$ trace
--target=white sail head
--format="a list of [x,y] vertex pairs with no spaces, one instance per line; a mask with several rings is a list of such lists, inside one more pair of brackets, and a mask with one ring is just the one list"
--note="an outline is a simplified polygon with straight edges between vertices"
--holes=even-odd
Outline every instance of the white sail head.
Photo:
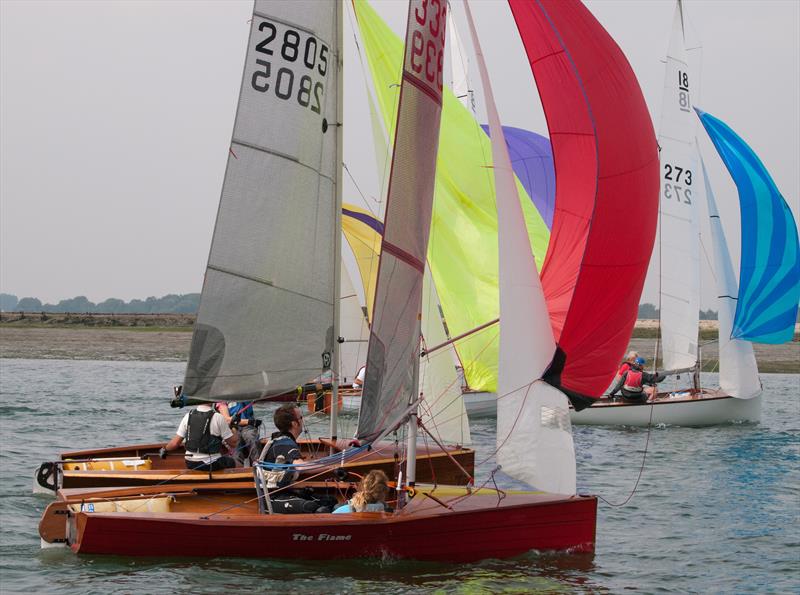
[[659,219],[660,303],[661,333],[664,368],[668,370],[686,369],[695,366],[698,356],[699,297],[700,293],[699,228],[696,189],[700,187],[697,154],[694,142],[694,119],[692,107],[693,79],[690,75],[684,42],[682,7],[679,2],[676,7],[668,50],[659,136],[661,177],[660,214]]

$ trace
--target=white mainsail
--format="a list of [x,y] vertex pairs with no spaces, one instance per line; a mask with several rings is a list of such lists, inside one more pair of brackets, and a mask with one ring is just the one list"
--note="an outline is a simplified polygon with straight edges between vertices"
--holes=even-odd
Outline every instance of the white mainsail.
[[410,405],[417,400],[420,341],[420,324],[423,281],[432,208],[442,100],[442,57],[445,47],[446,3],[428,5],[427,0],[412,0],[409,5],[403,72],[384,226],[365,379],[361,403],[357,436],[369,440],[377,438],[382,432],[396,427],[407,417]]
[[738,287],[724,231],[705,167],[701,157],[701,167],[704,180],[713,247],[715,275],[718,295],[719,351],[719,381],[721,390],[734,397],[746,399],[758,396],[762,392],[757,365],[751,342],[730,338],[731,334],[738,293]]
[[699,261],[699,220],[694,191],[698,181],[697,154],[694,142],[694,120],[691,101],[689,67],[684,44],[682,5],[678,2],[674,16],[667,57],[659,140],[660,147],[661,183],[659,228],[660,311],[663,366],[667,370],[680,370],[694,368],[698,358],[697,346],[699,315],[700,272]]
[[497,460],[505,472],[539,489],[556,493],[574,493],[576,489],[575,457],[567,397],[541,379],[556,350],[547,307],[519,201],[514,175],[492,91],[489,77],[467,0],[464,4],[482,83],[491,139],[498,219],[500,331],[499,348],[497,426]]
[[184,384],[185,395],[210,400],[255,397],[284,392],[321,374],[331,366],[334,353],[334,324],[339,256],[337,252],[338,214],[336,195],[339,129],[337,124],[339,52],[336,30],[337,4],[310,1],[274,2],[259,0],[255,4],[229,157]]

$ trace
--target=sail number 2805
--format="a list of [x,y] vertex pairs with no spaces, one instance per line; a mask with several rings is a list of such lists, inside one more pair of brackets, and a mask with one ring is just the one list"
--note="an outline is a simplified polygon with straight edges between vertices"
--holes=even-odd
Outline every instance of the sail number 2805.
[[692,171],[669,163],[665,163],[663,175],[664,183],[664,198],[669,200],[673,199],[680,203],[691,204],[692,192],[691,188],[692,182]]
[[279,99],[287,101],[295,100],[300,106],[320,114],[324,95],[324,80],[327,73],[330,56],[329,48],[315,37],[288,27],[281,31],[274,22],[263,20],[258,25],[258,30],[264,37],[255,45],[256,57],[256,67],[251,78],[251,85],[254,90],[264,93],[271,92]]

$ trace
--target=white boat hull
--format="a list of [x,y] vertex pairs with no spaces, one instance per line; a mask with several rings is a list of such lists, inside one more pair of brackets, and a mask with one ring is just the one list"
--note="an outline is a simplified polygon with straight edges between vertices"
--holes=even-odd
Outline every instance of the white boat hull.
[[622,425],[633,426],[666,425],[697,427],[742,422],[760,422],[762,395],[747,399],[740,399],[715,391],[704,391],[699,395],[690,395],[688,391],[677,396],[660,395],[659,399],[651,403],[643,404],[632,404],[619,401],[611,402],[603,401],[579,412],[571,411],[572,424],[587,425]]

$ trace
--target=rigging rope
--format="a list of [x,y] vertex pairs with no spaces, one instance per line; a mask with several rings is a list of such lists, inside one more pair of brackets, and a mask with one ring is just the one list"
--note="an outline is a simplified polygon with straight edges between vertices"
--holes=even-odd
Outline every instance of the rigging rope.
[[642,462],[640,468],[636,481],[630,493],[625,500],[620,503],[614,503],[599,495],[596,495],[598,499],[613,507],[621,507],[626,505],[632,498],[636,492],[644,470],[649,444],[652,427],[652,419],[654,407],[654,403],[650,403],[650,415],[648,425],[646,442],[642,458]]

